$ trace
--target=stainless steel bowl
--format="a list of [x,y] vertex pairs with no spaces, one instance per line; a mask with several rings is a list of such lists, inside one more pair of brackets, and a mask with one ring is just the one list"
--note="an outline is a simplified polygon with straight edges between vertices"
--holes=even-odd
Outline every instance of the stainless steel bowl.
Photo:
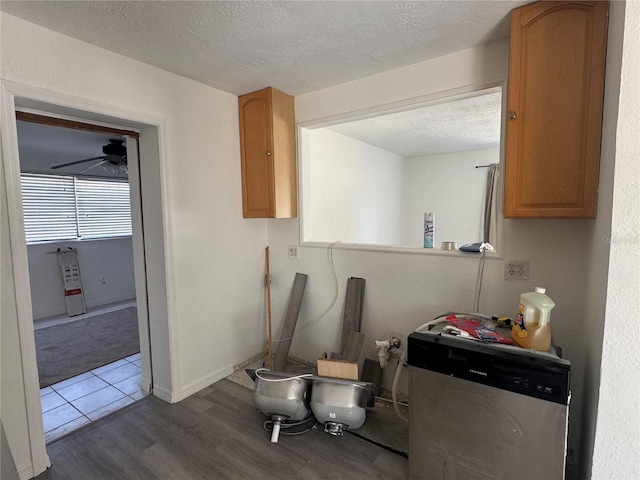
[[354,430],[363,426],[366,416],[366,408],[369,401],[370,391],[367,383],[323,377],[315,377],[312,388],[310,406],[317,420],[325,425],[325,431],[334,435],[342,435],[344,430]]
[[290,375],[279,372],[273,372],[266,370],[257,370],[254,386],[254,401],[258,409],[266,415],[271,417],[276,416],[293,421],[303,420],[309,413],[309,403],[311,380],[306,377],[301,377],[297,375]]

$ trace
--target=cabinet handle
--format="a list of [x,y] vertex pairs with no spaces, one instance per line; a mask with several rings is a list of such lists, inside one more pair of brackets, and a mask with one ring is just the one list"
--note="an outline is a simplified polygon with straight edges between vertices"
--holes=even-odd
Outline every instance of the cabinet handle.
[[509,119],[516,119],[517,117],[517,115],[515,111],[509,111],[508,115]]
[[266,154],[267,156],[271,156],[271,152],[267,151]]

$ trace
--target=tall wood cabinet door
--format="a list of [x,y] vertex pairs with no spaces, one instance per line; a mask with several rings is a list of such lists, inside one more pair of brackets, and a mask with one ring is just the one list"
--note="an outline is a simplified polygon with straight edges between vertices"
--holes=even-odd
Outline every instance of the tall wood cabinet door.
[[272,88],[273,132],[274,164],[275,212],[275,218],[292,218],[297,216],[297,165],[295,133],[295,116],[294,97]]
[[600,1],[542,1],[513,10],[511,17],[511,39],[508,97],[507,139],[504,217],[509,218],[594,218],[596,214],[600,152],[606,47],[608,2]]
[[265,218],[274,217],[274,181],[272,108],[270,91],[262,90],[239,97],[240,143],[241,147],[243,206],[243,216],[247,218]]
[[295,118],[294,97],[269,87],[262,90],[239,97],[240,142],[241,150],[243,198],[243,217],[248,218],[291,218],[297,216],[297,178],[295,136]]

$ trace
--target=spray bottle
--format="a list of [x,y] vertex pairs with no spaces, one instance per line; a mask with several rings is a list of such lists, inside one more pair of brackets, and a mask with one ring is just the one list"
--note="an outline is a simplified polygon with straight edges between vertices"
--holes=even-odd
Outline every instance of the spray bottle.
[[424,214],[424,245],[423,243],[424,248],[433,248],[434,244],[434,216],[433,212],[429,212]]
[[512,337],[519,345],[523,347],[540,351],[548,351],[551,344],[550,313],[555,304],[553,300],[546,295],[545,288],[535,287],[535,291],[524,293],[520,296],[520,303],[518,313],[515,320],[515,324],[512,330]]

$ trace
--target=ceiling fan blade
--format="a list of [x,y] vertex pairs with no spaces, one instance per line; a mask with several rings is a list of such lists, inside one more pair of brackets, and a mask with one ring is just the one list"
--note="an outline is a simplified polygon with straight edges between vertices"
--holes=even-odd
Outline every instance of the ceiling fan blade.
[[88,167],[85,168],[79,172],[77,173],[81,174],[93,168],[101,165],[105,163],[107,161],[103,159],[103,160],[100,161],[93,164]]
[[74,165],[90,161],[99,160],[103,160],[105,159],[105,155],[101,155],[101,156],[90,158],[85,159],[67,163],[53,166],[52,165],[51,169],[57,169]]

